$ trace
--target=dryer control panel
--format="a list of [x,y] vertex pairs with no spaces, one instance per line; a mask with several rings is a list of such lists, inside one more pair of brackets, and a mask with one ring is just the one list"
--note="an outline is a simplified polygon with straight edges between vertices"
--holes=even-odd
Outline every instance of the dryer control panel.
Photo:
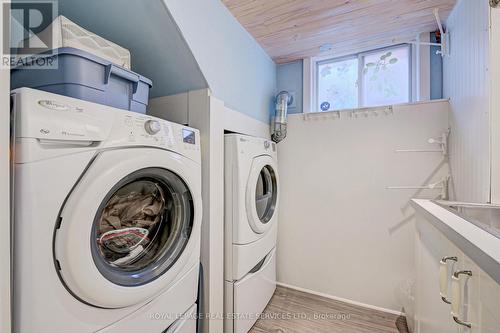
[[226,134],[225,139],[226,143],[231,142],[231,145],[235,147],[235,151],[239,152],[240,155],[258,156],[263,155],[268,155],[277,160],[277,144],[265,138],[261,138],[250,136],[238,134]]

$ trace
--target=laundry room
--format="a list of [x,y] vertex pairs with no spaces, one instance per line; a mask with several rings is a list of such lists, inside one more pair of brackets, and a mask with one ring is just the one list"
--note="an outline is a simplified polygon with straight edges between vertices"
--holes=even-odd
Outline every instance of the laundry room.
[[251,0],[0,0],[0,109],[11,111],[0,113],[0,222],[0,333],[276,333],[344,332],[349,333],[500,333],[500,95],[500,0]]

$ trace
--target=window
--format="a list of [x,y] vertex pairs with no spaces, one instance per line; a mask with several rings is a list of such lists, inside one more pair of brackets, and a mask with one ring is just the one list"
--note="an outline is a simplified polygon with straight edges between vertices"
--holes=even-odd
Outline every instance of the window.
[[359,103],[358,98],[358,73],[359,69],[358,58],[352,58],[318,63],[318,102],[319,110],[330,110],[349,109],[358,107]]
[[326,111],[406,103],[411,102],[411,49],[409,45],[399,45],[399,46],[364,53],[348,57],[316,62],[317,89],[316,94],[316,111]]

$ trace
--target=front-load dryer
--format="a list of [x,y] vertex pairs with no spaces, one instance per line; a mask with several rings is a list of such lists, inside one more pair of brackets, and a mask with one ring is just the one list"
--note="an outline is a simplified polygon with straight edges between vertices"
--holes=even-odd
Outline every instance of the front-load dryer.
[[14,331],[18,333],[39,332],[107,332],[111,333],[142,332],[195,332],[195,324],[200,250],[201,202],[201,176],[199,134],[197,130],[151,117],[32,89],[22,88],[12,93],[15,128],[14,187]]
[[235,320],[226,320],[225,328],[226,332],[245,333],[251,328],[257,318],[257,314],[264,309],[274,292],[276,285],[276,265],[275,252],[278,223],[279,198],[280,194],[276,144],[266,139],[237,134],[226,134],[225,139],[225,277],[225,309],[226,315]]

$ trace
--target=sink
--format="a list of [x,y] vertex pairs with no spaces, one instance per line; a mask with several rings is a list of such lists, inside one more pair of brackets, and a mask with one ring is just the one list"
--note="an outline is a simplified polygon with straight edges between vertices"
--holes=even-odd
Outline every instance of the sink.
[[457,215],[480,228],[500,239],[500,205],[484,204],[457,202],[438,200],[433,201],[440,206]]

